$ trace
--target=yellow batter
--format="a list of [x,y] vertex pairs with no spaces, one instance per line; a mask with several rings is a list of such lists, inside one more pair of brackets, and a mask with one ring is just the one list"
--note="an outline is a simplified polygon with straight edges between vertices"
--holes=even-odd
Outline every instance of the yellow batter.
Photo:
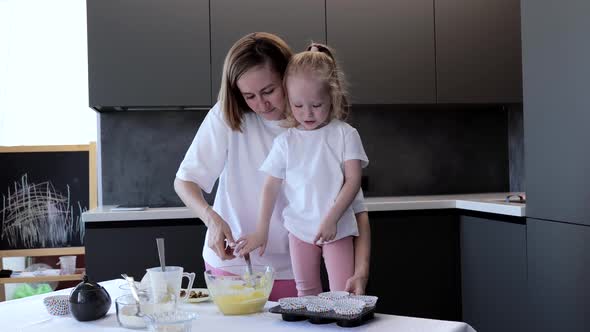
[[253,313],[260,311],[267,301],[267,296],[261,289],[244,294],[238,294],[218,295],[213,299],[216,304],[222,313],[226,315],[239,315]]
[[272,274],[260,273],[256,273],[254,277],[247,274],[240,276],[242,280],[234,280],[240,284],[233,283],[229,279],[230,284],[222,282],[217,284],[209,285],[212,297],[214,302],[222,313],[226,315],[241,315],[259,312],[264,306],[272,289]]

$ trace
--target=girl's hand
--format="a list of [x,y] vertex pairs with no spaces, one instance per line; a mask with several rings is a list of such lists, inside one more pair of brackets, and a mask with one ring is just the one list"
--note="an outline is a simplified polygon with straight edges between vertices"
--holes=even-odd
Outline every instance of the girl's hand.
[[368,279],[368,277],[364,276],[358,276],[355,274],[346,281],[345,291],[357,295],[363,295],[365,294],[365,290]]
[[332,240],[336,237],[337,229],[337,225],[336,223],[325,220],[320,224],[320,226],[318,232],[315,238],[314,239],[313,243],[316,244],[320,245],[326,242],[328,242]]
[[235,258],[232,248],[234,245],[234,241],[231,230],[226,222],[210,207],[208,207],[206,213],[208,232],[209,230],[208,247],[212,249],[222,260],[226,260]]
[[267,241],[267,235],[262,232],[257,232],[252,233],[241,237],[236,241],[237,244],[235,248],[235,252],[239,257],[243,257],[245,254],[249,253],[257,248],[260,248],[259,252],[259,256],[263,255],[266,247]]

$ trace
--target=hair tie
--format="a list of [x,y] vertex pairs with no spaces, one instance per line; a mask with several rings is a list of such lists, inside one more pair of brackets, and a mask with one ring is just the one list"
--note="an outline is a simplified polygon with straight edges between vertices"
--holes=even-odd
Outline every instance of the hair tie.
[[309,51],[314,52],[318,52],[320,51],[318,46],[317,45],[314,45],[310,46],[310,47]]

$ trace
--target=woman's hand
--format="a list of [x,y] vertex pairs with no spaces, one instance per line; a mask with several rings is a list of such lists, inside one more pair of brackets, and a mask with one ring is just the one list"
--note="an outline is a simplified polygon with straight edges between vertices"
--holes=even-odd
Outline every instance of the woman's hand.
[[179,197],[187,207],[196,213],[199,219],[201,219],[208,229],[208,241],[207,246],[213,250],[222,260],[226,260],[235,258],[231,246],[234,242],[231,231],[228,225],[211,207],[204,199],[201,188],[196,183],[175,178],[174,183],[174,188]]
[[257,248],[260,248],[259,255],[262,256],[265,250],[268,238],[267,233],[260,231],[255,232],[241,237],[237,240],[237,244],[235,249],[235,253],[240,257],[244,256],[245,254],[249,253]]
[[207,225],[209,233],[208,242],[208,246],[223,260],[227,260],[235,258],[233,253],[234,241],[230,228],[226,222],[209,206],[206,211]]
[[358,275],[355,274],[347,280],[345,288],[345,291],[352,293],[356,295],[364,295],[366,286],[368,280],[368,276]]
[[316,244],[320,245],[326,242],[328,242],[332,240],[336,237],[337,229],[337,222],[333,222],[328,220],[324,220],[320,225],[318,232],[313,241],[314,244]]

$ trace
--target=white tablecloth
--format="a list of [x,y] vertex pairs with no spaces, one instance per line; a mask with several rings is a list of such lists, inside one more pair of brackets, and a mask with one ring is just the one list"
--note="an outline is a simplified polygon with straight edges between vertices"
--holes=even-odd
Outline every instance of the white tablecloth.
[[[244,316],[224,316],[217,309],[213,303],[208,302],[194,304],[186,303],[181,305],[182,309],[197,312],[199,317],[193,322],[193,331],[232,331],[236,332],[285,331],[353,331],[424,332],[475,332],[468,324],[460,322],[435,320],[391,315],[376,314],[374,319],[356,328],[342,328],[334,324],[314,325],[306,321],[294,322],[286,322],[282,320],[281,315],[267,312]],[[95,321],[87,322],[79,322],[71,316],[59,317],[49,315],[44,306],[42,300],[45,296],[60,294],[69,294],[71,289],[62,290],[55,292],[12,301],[0,302],[0,331],[47,331],[56,332],[79,331],[83,332],[88,331],[133,331],[119,327],[117,322],[114,303],[116,298],[126,292],[117,287],[125,282],[121,279],[99,283],[111,294],[113,304],[106,317]],[[269,308],[277,304],[269,301],[265,307]]]

